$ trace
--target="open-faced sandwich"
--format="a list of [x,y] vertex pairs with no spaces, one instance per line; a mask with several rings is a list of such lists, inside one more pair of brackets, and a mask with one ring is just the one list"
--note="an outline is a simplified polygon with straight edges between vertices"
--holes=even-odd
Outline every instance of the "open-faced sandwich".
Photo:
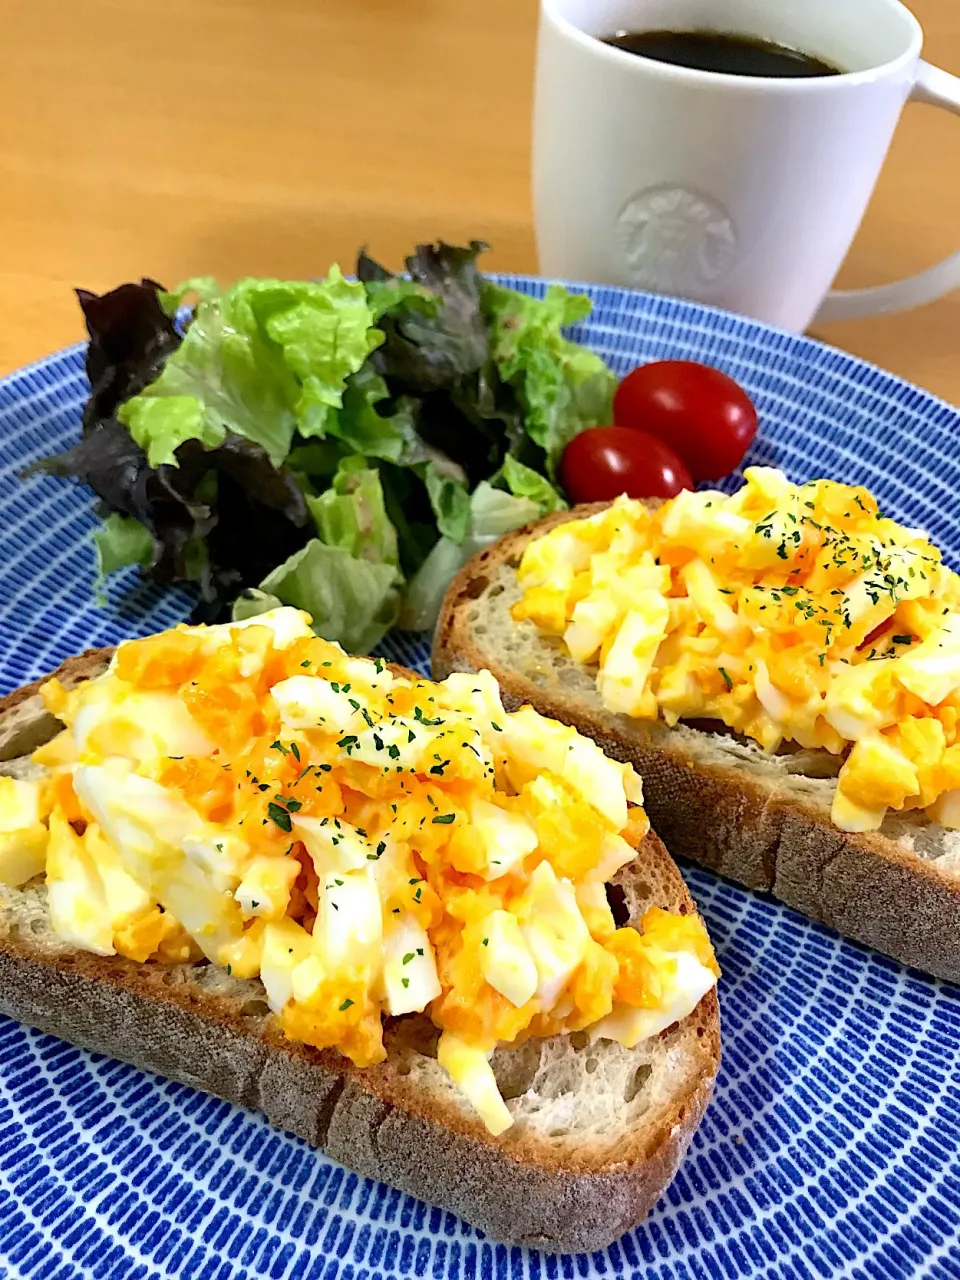
[[53,676],[0,703],[0,1013],[255,1109],[353,1168],[456,1211],[494,1236],[557,1250],[599,1249],[642,1218],[672,1176],[710,1096],[719,1059],[716,965],[708,937],[679,873],[643,814],[640,780],[632,767],[607,758],[591,739],[528,708],[505,712],[496,680],[484,672],[433,683],[377,660],[354,658],[314,635],[303,612],[283,608],[232,626],[185,627],[70,660]]
[[592,736],[609,755],[634,765],[643,778],[650,819],[671,850],[704,863],[906,963],[960,981],[960,579],[923,534],[882,516],[868,490],[823,479],[794,485],[777,469],[750,468],[739,492],[685,491],[663,503],[624,500],[549,517],[474,558],[451,587],[437,628],[433,673],[489,669],[499,681],[505,705],[530,704]]

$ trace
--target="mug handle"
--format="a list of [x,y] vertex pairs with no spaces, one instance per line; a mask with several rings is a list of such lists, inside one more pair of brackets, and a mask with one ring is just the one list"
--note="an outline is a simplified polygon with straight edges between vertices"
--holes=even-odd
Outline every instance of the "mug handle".
[[[894,283],[858,290],[830,291],[812,323],[853,319],[870,315],[909,309],[935,300],[960,286],[960,251],[916,275]],[[960,116],[960,79],[922,60],[918,64],[918,72],[909,100],[942,107]]]

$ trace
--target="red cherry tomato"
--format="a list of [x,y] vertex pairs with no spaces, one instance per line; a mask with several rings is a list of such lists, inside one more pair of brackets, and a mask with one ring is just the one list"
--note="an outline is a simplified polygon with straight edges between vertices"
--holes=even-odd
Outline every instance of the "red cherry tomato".
[[614,419],[619,425],[648,431],[668,444],[686,463],[695,481],[716,480],[734,470],[742,460],[757,431],[757,414],[754,405],[739,385],[719,370],[692,361],[666,360],[651,363],[634,370],[620,383],[614,399]]
[[562,486],[573,503],[610,500],[623,493],[632,498],[672,497],[682,489],[693,489],[693,483],[686,465],[666,444],[646,431],[612,425],[594,427],[581,432],[566,446],[560,462],[559,475]]

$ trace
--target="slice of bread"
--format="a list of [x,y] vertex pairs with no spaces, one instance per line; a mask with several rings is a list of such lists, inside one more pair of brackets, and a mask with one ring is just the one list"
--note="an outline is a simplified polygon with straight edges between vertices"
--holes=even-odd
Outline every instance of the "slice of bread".
[[[19,890],[0,886],[0,1014],[263,1113],[272,1124],[298,1135],[349,1167],[455,1212],[496,1239],[562,1252],[588,1251],[603,1248],[647,1214],[675,1173],[712,1092],[721,1052],[716,991],[708,993],[689,1017],[631,1051],[610,1040],[590,1046],[584,1036],[562,1036],[497,1051],[493,1067],[516,1122],[500,1139],[491,1136],[436,1060],[436,1030],[424,1015],[393,1019],[386,1025],[387,1060],[364,1070],[338,1054],[286,1039],[273,1023],[260,981],[239,981],[209,963],[167,967],[81,953],[64,945],[50,929],[45,887],[38,880]],[[613,883],[623,919],[637,920],[651,904],[684,913],[696,911],[682,878],[657,836],[649,834]],[[26,777],[37,771],[27,755],[61,727],[41,704],[38,683],[0,700],[0,772]],[[101,672],[110,654],[101,650],[70,660],[56,673],[68,687]]]
[[682,723],[673,728],[612,713],[603,708],[595,687],[596,669],[574,662],[560,640],[545,637],[531,622],[515,623],[509,610],[522,595],[516,571],[527,542],[559,523],[602,509],[595,506],[552,515],[507,537],[470,560],[450,587],[437,626],[432,659],[435,679],[456,671],[490,670],[500,682],[505,705],[514,708],[525,703],[592,736],[610,756],[633,764],[643,778],[646,809],[653,825],[674,855],[683,855],[753,889],[769,892],[786,904],[895,959],[953,981],[960,981],[960,833],[934,824],[920,810],[890,815],[879,832],[848,834],[832,825],[830,814],[840,760],[825,751],[802,751],[773,755],[729,733]]

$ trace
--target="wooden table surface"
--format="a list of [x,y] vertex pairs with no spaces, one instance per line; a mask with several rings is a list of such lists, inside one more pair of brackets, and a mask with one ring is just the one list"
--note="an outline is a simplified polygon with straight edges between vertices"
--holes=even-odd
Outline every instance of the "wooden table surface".
[[[348,265],[361,241],[392,265],[419,239],[481,237],[493,244],[490,267],[535,271],[528,184],[530,103],[537,0],[148,0],[0,0],[5,50],[0,86],[0,374],[83,336],[72,287],[104,288],[144,274],[169,284],[194,274],[214,274],[226,282],[246,273],[301,277],[324,271],[332,259]],[[879,188],[839,282],[851,288],[909,275],[960,247],[960,120],[914,106],[907,109]],[[821,335],[960,404],[960,292],[913,312],[824,327]],[[960,74],[960,1],[912,0],[926,31],[926,58]]]

